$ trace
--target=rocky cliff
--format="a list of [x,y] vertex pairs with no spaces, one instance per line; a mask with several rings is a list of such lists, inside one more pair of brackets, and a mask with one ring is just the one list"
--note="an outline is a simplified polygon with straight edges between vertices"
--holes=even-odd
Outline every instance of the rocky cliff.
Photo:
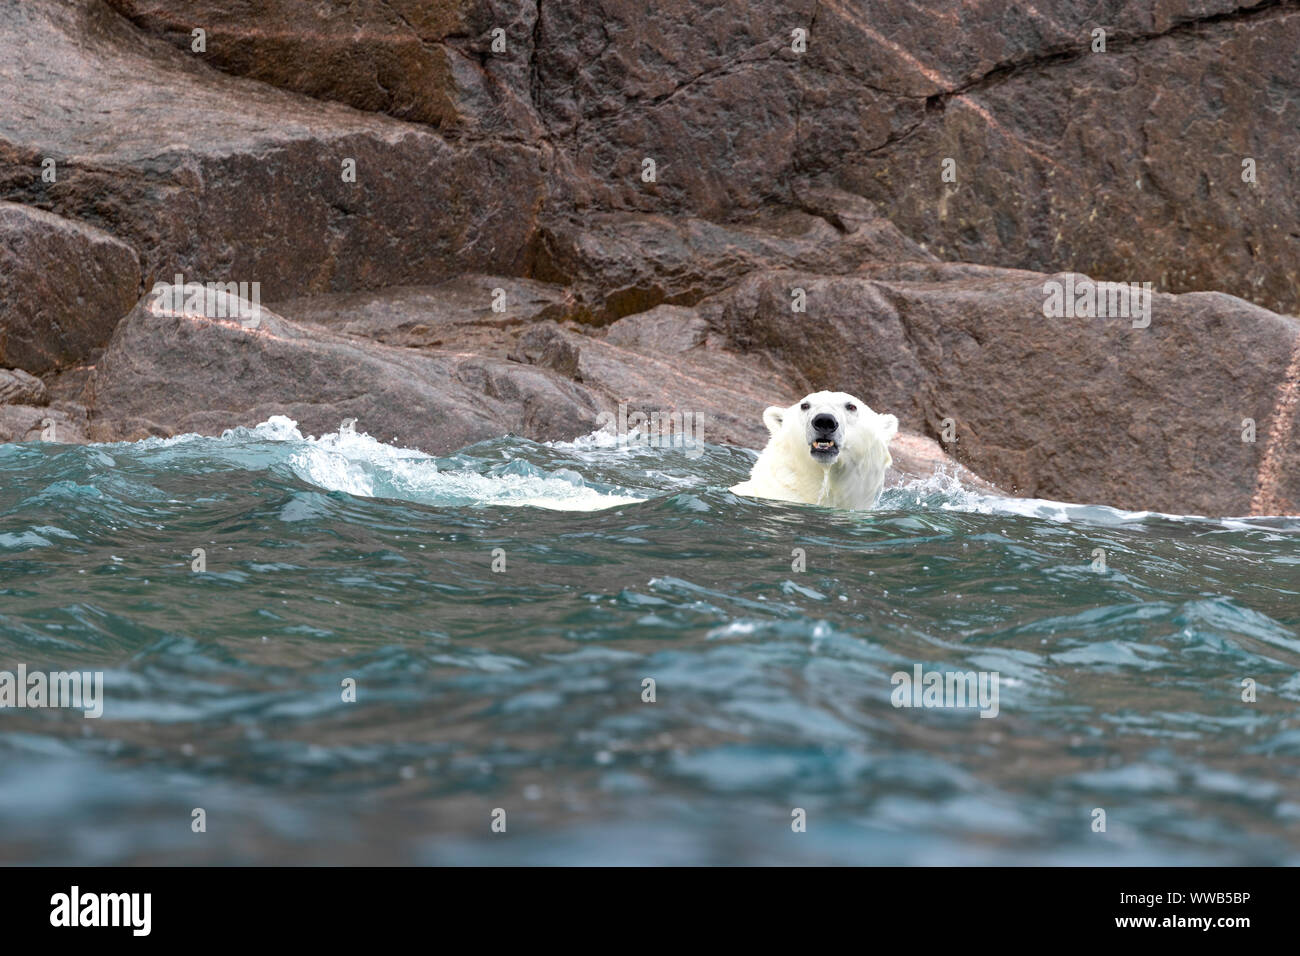
[[[960,465],[1015,493],[1183,513],[1230,514],[1300,512],[1300,322],[1286,314],[1300,308],[1300,3],[1215,0],[1055,0],[1046,4],[822,0],[567,4],[497,0],[0,0],[0,403],[0,439],[103,440],[222,429],[282,412],[320,433],[351,417],[374,436],[439,453],[507,430],[535,438],[573,438],[617,405],[703,414],[707,441],[761,444],[761,408],[821,387],[851,391],[904,422],[894,456],[907,474]],[[256,283],[263,309],[257,322],[159,307],[150,290],[178,274],[193,282]],[[1050,309],[1052,283],[1071,292],[1065,313]]]

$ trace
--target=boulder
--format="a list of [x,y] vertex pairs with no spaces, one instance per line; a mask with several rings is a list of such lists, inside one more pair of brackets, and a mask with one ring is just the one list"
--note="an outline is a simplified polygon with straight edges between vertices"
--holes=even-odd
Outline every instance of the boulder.
[[690,308],[664,305],[620,319],[607,329],[603,340],[609,344],[652,354],[673,355],[683,353],[706,343],[710,329],[707,320]]
[[391,346],[331,332],[323,326],[294,322],[263,308],[255,329],[240,322],[173,312],[148,296],[121,322],[87,389],[91,412],[90,435],[96,440],[127,440],[186,432],[215,434],[235,425],[253,425],[275,414],[288,415],[307,433],[336,432],[344,419],[357,418],[357,427],[382,440],[439,454],[509,432],[535,438],[572,438],[593,430],[597,409],[580,387],[544,370],[506,361],[504,357],[467,350],[421,350]]
[[20,369],[0,369],[0,405],[10,404],[40,406],[48,404],[49,398],[46,386],[40,379]]
[[[84,362],[107,342],[118,321],[130,310],[140,293],[140,266],[134,249],[93,227],[33,208],[0,201],[0,364],[40,375],[64,365]],[[0,396],[7,390],[0,382]]]

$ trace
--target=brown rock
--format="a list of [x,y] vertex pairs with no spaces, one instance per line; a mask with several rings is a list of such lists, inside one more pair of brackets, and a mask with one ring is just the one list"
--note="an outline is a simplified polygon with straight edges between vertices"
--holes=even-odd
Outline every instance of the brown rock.
[[[468,344],[472,330],[482,330],[490,337],[507,328],[543,320],[557,320],[565,317],[574,307],[572,297],[561,287],[528,279],[470,274],[428,287],[396,287],[378,291],[314,296],[274,303],[274,310],[286,318],[389,344],[416,347],[437,346],[453,340]],[[502,302],[503,312],[493,309],[495,301]]]
[[[599,207],[721,218],[780,204],[796,207],[809,183],[833,183],[877,200],[902,231],[942,257],[1047,271],[1069,268],[1120,281],[1153,281],[1168,292],[1221,288],[1278,310],[1300,308],[1295,222],[1300,219],[1300,192],[1288,160],[1299,148],[1297,123],[1284,92],[1300,87],[1300,12],[1294,4],[1183,0],[1151,5],[1131,0],[1059,0],[1044,10],[1012,0],[852,3],[685,2],[653,5],[617,0],[594,6],[544,5],[538,28],[536,103],[555,143],[572,155],[578,200]],[[808,29],[807,52],[793,52],[791,31]],[[1106,52],[1092,53],[1093,30],[1106,30]],[[1241,180],[1246,158],[1255,162],[1258,185]],[[956,183],[941,179],[943,159],[956,162]],[[656,182],[642,181],[644,159],[655,160]]]
[[[520,143],[483,140],[453,146],[429,129],[296,96],[250,80],[226,76],[160,40],[146,36],[97,0],[29,0],[0,7],[0,103],[0,198],[13,199],[96,225],[133,245],[142,255],[147,287],[181,272],[188,281],[259,282],[264,303],[311,293],[436,282],[466,271],[521,274],[543,196],[543,151]],[[42,180],[42,159],[56,160],[57,182]],[[355,160],[356,182],[344,181],[346,160]]]
[[40,406],[48,404],[49,398],[45,384],[39,379],[20,369],[0,369],[0,405],[11,404]]
[[106,343],[119,319],[128,312],[139,295],[140,277],[138,258],[131,248],[97,229],[33,208],[0,201],[0,363],[40,375],[64,364],[80,362]]
[[824,273],[850,272],[868,260],[928,260],[933,259],[880,216],[873,205],[861,198],[836,190],[810,190],[802,201],[806,209],[775,211],[745,224],[724,225],[690,217],[678,219],[635,213],[598,213],[576,218],[554,217],[547,220],[539,236],[530,272],[537,278],[572,286],[576,302],[575,317],[596,324],[603,324],[665,304],[692,305],[730,285],[755,269],[791,267],[814,269]]
[[[545,192],[547,221],[613,211],[734,221],[778,209],[807,208],[810,189],[831,184],[874,199],[904,233],[942,258],[1049,271],[1066,268],[1114,280],[1155,282],[1162,291],[1222,289],[1277,310],[1300,310],[1300,270],[1295,253],[1300,194],[1288,160],[1300,147],[1288,92],[1300,87],[1300,12],[1293,3],[1216,0],[1056,0],[1048,11],[1013,0],[849,3],[676,0],[670,3],[537,4],[534,0],[459,0],[436,4],[366,0],[339,6],[263,0],[256,18],[219,0],[111,0],[139,26],[188,52],[191,27],[209,29],[209,51],[184,56],[287,89],[437,125],[465,141],[525,144],[537,154],[538,190],[508,201],[517,210]],[[689,304],[718,289],[691,275],[623,265],[602,288],[576,290],[599,323],[664,303]],[[531,275],[551,281],[587,275],[571,268],[569,240],[543,236]],[[379,285],[388,280],[350,277],[304,291]],[[491,53],[490,30],[506,30],[507,53]],[[1106,52],[1092,53],[1093,30],[1106,30]],[[808,30],[806,52],[791,48],[794,29]],[[942,181],[942,160],[955,160],[956,182]],[[1242,182],[1243,160],[1254,161],[1257,183]],[[655,160],[655,183],[641,179],[645,159]],[[481,164],[465,183],[485,181]],[[615,240],[606,257],[623,258]]]
[[[515,134],[538,127],[525,96],[536,5],[465,2],[426,3],[421,0],[358,0],[344,4],[306,4],[298,0],[259,0],[254,12],[224,0],[106,0],[114,8],[144,30],[187,52],[192,52],[192,30],[206,30],[205,51],[195,56],[220,70],[307,95],[434,126],[452,134]],[[494,53],[492,29],[505,30],[506,51]]]
[[[559,289],[538,283],[516,285],[507,300],[519,302],[520,314],[505,318],[482,307],[496,278],[475,277],[463,283],[450,283],[434,288],[311,298],[280,304],[297,321],[375,339],[422,347],[412,354],[453,365],[458,382],[495,401],[524,401],[517,414],[534,429],[500,427],[533,437],[568,438],[594,431],[598,411],[616,412],[620,402],[645,412],[689,409],[712,421],[705,440],[760,445],[766,438],[760,415],[773,396],[787,389],[782,373],[760,356],[743,357],[728,351],[717,335],[706,349],[692,349],[689,362],[682,361],[681,345],[698,336],[704,321],[691,310],[666,307],[616,323],[590,336],[548,320],[554,306],[568,301]],[[394,329],[438,329],[425,341]],[[582,394],[582,406],[593,411],[572,416],[571,395]],[[369,351],[371,345],[353,338],[352,348]],[[663,351],[664,343],[674,343],[671,353]],[[519,321],[530,312],[534,321]],[[530,385],[521,393],[518,382]]]
[[557,325],[534,325],[520,336],[518,348],[509,357],[515,360],[552,369],[566,378],[580,380],[580,347],[576,341],[562,334]]
[[[1300,149],[1294,91],[1300,88],[1300,9],[1293,4],[1218,4],[1203,10],[1158,7],[1160,21],[1149,25],[1135,19],[1061,17],[1054,8],[1051,20],[1076,27],[1069,37],[1044,24],[1050,40],[1035,51],[1003,53],[972,74],[939,60],[946,81],[931,88],[919,76],[914,87],[929,96],[913,127],[878,149],[846,152],[830,179],[886,205],[895,224],[941,258],[1050,271],[1069,269],[1112,281],[1150,281],[1163,291],[1223,290],[1277,311],[1300,311],[1300,185],[1292,158]],[[1088,32],[1095,26],[1109,26],[1107,53],[1090,53]],[[939,165],[944,157],[956,160],[956,183],[942,182]],[[970,35],[959,29],[940,31],[961,45]],[[934,63],[923,48],[906,47],[921,62]]]
[[91,405],[91,435],[97,440],[125,440],[184,432],[217,433],[236,424],[252,425],[278,414],[294,418],[306,434],[336,431],[344,419],[357,418],[357,427],[382,440],[439,454],[509,432],[535,438],[572,438],[592,431],[597,411],[584,390],[547,371],[504,361],[504,357],[471,351],[419,350],[383,345],[288,320],[264,308],[257,329],[233,321],[171,314],[146,296],[121,324],[97,367],[88,391]]
[[663,305],[650,310],[623,318],[607,328],[604,340],[611,344],[651,354],[670,355],[687,351],[705,343],[709,330],[708,322],[694,310],[683,307]]

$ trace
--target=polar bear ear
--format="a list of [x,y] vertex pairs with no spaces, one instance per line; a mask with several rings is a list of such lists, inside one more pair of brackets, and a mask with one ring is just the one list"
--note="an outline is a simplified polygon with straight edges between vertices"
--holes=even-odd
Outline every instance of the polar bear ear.
[[877,420],[880,433],[882,439],[886,444],[897,434],[899,426],[899,422],[896,416],[889,414],[877,415]]
[[770,406],[763,412],[763,420],[771,435],[776,435],[782,427],[784,416],[786,409],[775,406]]

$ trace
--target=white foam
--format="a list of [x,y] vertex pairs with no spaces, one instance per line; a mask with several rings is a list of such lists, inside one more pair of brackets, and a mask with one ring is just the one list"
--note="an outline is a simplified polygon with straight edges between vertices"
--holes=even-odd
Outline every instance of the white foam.
[[919,505],[927,495],[939,495],[946,499],[938,503],[939,509],[965,513],[1013,515],[1063,523],[1079,521],[1092,524],[1116,525],[1143,522],[1155,518],[1212,524],[1231,530],[1249,530],[1272,529],[1268,522],[1294,520],[1288,516],[1249,516],[1215,517],[1174,514],[1146,510],[1134,511],[1098,504],[1084,504],[1037,498],[1024,498],[984,493],[966,488],[957,476],[940,471],[926,478],[913,480],[886,490],[914,494]]
[[578,437],[570,441],[546,441],[541,444],[554,449],[561,450],[586,451],[584,450],[616,448],[620,446],[620,439],[618,434],[611,429],[600,429],[583,436]]
[[628,456],[644,455],[659,456],[666,450],[679,451],[686,447],[683,443],[685,439],[678,435],[670,435],[666,441],[638,429],[634,428],[621,435],[611,429],[601,429],[568,441],[548,441],[541,443],[546,447],[561,451],[584,453],[613,451]]
[[383,443],[364,433],[342,432],[304,438],[293,421],[278,415],[252,430],[258,437],[292,441],[300,445],[289,458],[289,466],[299,478],[324,490],[343,492],[361,497],[390,497],[432,504],[447,503],[536,508],[569,511],[594,511],[640,502],[644,499],[605,494],[586,486],[576,472],[551,475],[484,475],[468,471],[440,471],[434,458],[417,450],[402,448]]

